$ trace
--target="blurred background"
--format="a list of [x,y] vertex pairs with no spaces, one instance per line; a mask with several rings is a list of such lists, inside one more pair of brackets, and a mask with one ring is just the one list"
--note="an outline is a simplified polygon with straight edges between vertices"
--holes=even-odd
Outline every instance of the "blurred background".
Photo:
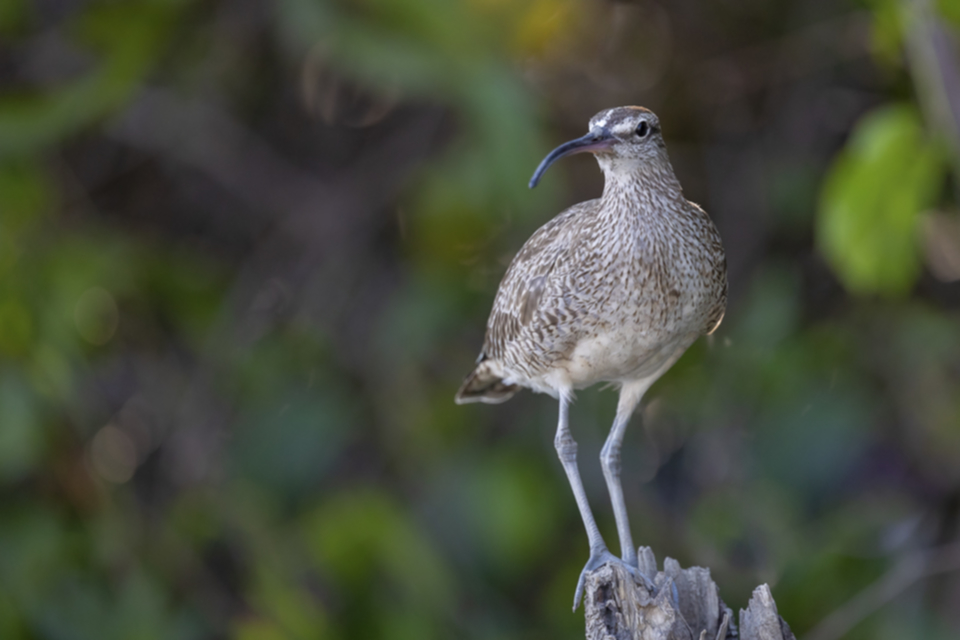
[[[960,632],[960,163],[960,0],[637,0],[0,0],[0,638],[9,639],[579,638],[583,612],[570,613],[574,585],[589,552],[582,525],[553,447],[557,402],[525,392],[503,406],[454,406],[453,394],[479,352],[493,295],[508,262],[529,234],[564,207],[599,194],[603,179],[592,158],[580,155],[557,164],[534,192],[525,187],[538,162],[553,146],[585,132],[588,118],[605,107],[636,103],[656,110],[685,195],[710,211],[725,241],[730,271],[730,304],[719,332],[698,342],[650,392],[628,431],[623,456],[625,491],[637,541],[684,564],[708,566],[734,610],[764,581],[798,636],[809,638],[955,638]],[[597,456],[616,409],[615,390],[582,391],[571,414],[586,486],[609,545],[617,538]]]

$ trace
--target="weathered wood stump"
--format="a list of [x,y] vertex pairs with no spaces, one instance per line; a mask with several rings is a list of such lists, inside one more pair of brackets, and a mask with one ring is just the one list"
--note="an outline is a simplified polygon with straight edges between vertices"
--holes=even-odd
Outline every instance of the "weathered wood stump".
[[698,567],[681,569],[677,561],[667,557],[662,571],[657,571],[655,556],[649,547],[639,549],[639,563],[646,576],[654,576],[655,591],[651,592],[620,566],[607,564],[586,576],[584,598],[587,640],[722,640],[739,638],[743,640],[796,640],[789,627],[779,615],[769,587],[765,584],[756,588],[746,610],[740,610],[739,627],[733,619],[733,613],[720,598],[718,588],[711,578],[709,569]]

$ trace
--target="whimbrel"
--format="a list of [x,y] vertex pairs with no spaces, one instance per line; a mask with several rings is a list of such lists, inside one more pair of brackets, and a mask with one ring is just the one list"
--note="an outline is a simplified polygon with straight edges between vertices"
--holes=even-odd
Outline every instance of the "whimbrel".
[[[646,108],[630,106],[603,110],[590,120],[588,134],[557,147],[540,164],[528,185],[533,188],[550,165],[560,157],[588,151],[594,154],[606,179],[601,197],[571,206],[536,231],[522,247],[507,270],[496,295],[478,362],[456,394],[456,402],[504,402],[524,387],[558,398],[560,407],[555,446],[571,486],[588,535],[590,555],[575,589],[574,610],[580,601],[586,574],[609,562],[622,562],[639,579],[649,582],[640,574],[620,480],[620,450],[627,422],[646,391],[700,335],[715,331],[725,312],[727,286],[725,256],[719,235],[709,216],[699,206],[686,200],[670,163],[657,116]],[[575,391],[600,382],[612,382],[621,389],[614,423],[599,457],[614,511],[623,560],[609,553],[591,511],[576,463],[577,445],[568,427],[568,407]]]

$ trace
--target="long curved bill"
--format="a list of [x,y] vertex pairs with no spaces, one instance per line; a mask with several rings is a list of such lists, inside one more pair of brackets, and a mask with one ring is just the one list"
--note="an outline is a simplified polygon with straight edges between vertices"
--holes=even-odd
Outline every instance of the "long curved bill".
[[585,152],[591,152],[610,147],[615,140],[607,129],[601,129],[577,139],[564,143],[549,153],[538,166],[528,185],[531,189],[535,187],[546,170],[557,160],[565,156]]

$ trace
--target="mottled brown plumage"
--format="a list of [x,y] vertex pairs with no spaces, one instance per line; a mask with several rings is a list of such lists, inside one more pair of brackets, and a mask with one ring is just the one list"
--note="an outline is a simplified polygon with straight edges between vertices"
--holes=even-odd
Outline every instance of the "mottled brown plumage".
[[555,150],[539,168],[531,187],[554,159],[581,151],[593,151],[606,178],[602,197],[574,205],[544,225],[525,243],[504,275],[494,302],[480,359],[456,395],[456,402],[503,402],[524,387],[560,398],[561,414],[556,443],[590,536],[591,558],[584,571],[610,560],[586,503],[575,462],[576,445],[566,427],[566,408],[574,390],[607,381],[622,387],[616,421],[601,456],[616,515],[625,563],[637,567],[619,481],[619,450],[625,425],[646,389],[669,368],[700,335],[714,331],[724,315],[727,287],[725,259],[720,237],[708,215],[697,205],[686,200],[669,162],[656,115],[641,107],[621,107],[603,111],[590,120],[590,133]]

